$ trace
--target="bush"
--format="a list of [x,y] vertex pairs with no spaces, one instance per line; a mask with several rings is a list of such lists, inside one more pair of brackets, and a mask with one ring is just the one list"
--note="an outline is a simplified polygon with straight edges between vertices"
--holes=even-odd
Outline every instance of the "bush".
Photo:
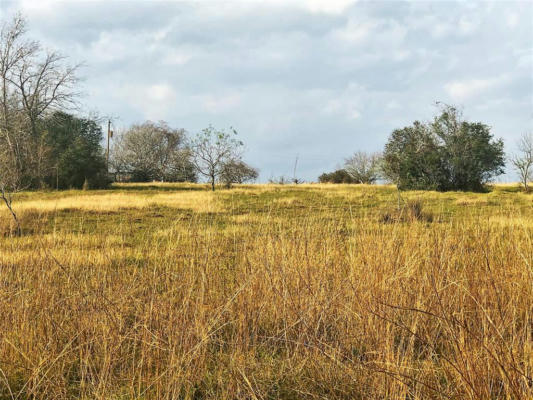
[[345,183],[357,183],[355,179],[344,169],[340,169],[330,173],[324,173],[318,177],[320,183],[334,183],[338,184]]

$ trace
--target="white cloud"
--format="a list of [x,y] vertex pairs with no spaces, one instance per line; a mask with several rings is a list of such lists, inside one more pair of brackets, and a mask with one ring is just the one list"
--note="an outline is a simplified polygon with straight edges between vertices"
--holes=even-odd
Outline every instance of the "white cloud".
[[349,119],[356,120],[354,119],[359,119],[361,117],[361,113],[357,110],[356,109],[352,109],[349,113],[348,115]]
[[306,7],[313,12],[337,13],[341,13],[348,7],[356,2],[356,0],[308,0],[306,1],[302,1]]
[[184,51],[180,51],[171,49],[171,50],[166,50],[162,59],[162,63],[165,65],[174,66],[179,66],[187,64],[193,57],[193,55]]
[[163,84],[156,84],[150,86],[146,89],[147,95],[150,100],[157,102],[164,103],[172,101],[175,97],[175,93],[173,89],[169,85]]
[[506,16],[506,21],[507,25],[511,28],[515,28],[517,25],[519,21],[519,16],[515,13],[508,13]]
[[119,87],[113,92],[117,102],[118,101],[126,102],[130,105],[147,120],[164,120],[168,119],[170,111],[176,98],[176,93],[170,85],[163,83],[157,83],[148,85],[138,84],[130,84]]
[[358,43],[362,42],[369,37],[371,33],[376,27],[376,22],[372,21],[368,21],[360,22],[353,20],[349,20],[347,24],[343,28],[336,30],[334,34],[338,39],[351,43]]
[[[351,5],[356,3],[358,0],[240,0],[241,3],[245,3],[260,4],[264,6],[273,6],[277,7],[282,6],[292,6],[318,13],[326,13],[337,14],[342,12]],[[209,0],[196,0],[197,3],[207,2],[214,3],[218,1]],[[221,3],[227,2],[225,0],[217,0]]]
[[125,58],[132,47],[131,39],[127,40],[123,39],[127,39],[111,32],[101,32],[97,41],[91,43],[90,50],[92,54],[91,59],[92,59],[98,62],[109,62]]
[[[260,4],[263,6],[294,6],[314,12],[333,13],[338,13],[342,12],[348,7],[359,0],[236,0],[234,4],[240,3],[245,4]],[[50,11],[55,6],[64,2],[64,0],[20,0],[22,7],[26,10],[41,10]],[[193,0],[189,2],[198,4],[207,3],[220,6],[228,3],[228,0]],[[160,2],[167,2],[183,3],[183,0],[149,0],[155,3]],[[68,0],[72,3],[76,3],[89,2],[86,0]],[[128,0],[114,0],[118,2],[128,3]],[[98,0],[92,0],[93,3],[98,3]],[[137,2],[145,1],[147,0],[137,0]]]
[[474,16],[462,16],[459,21],[458,25],[459,31],[462,34],[466,35],[471,34],[477,31],[479,27],[480,23],[480,21]]
[[463,101],[470,98],[478,95],[494,87],[501,82],[501,78],[490,78],[488,79],[472,79],[468,80],[458,81],[451,82],[445,85],[445,89],[447,93],[451,96],[453,100],[459,101]]
[[349,120],[354,120],[360,118],[361,114],[356,105],[350,102],[337,99],[333,99],[328,101],[323,109],[323,113],[326,115],[337,116],[343,117]]
[[390,100],[392,101],[388,101],[385,106],[387,110],[397,110],[402,108],[400,104],[395,100]]
[[348,86],[340,91],[324,91],[319,98],[326,99],[322,112],[324,115],[331,116],[338,118],[342,118],[348,121],[356,120],[361,118],[361,99],[365,97],[366,89],[358,84],[354,83],[350,83]]
[[232,93],[224,95],[209,95],[201,96],[201,102],[204,109],[211,113],[220,113],[227,112],[237,107],[241,102],[241,95],[237,93]]

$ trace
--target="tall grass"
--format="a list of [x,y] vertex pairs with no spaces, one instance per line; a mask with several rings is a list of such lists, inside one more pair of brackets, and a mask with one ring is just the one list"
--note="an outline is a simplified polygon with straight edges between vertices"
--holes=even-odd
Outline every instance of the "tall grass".
[[392,188],[312,186],[284,187],[267,185],[216,192],[180,190],[180,186],[142,188],[120,187],[108,192],[25,194],[18,202],[25,234],[15,238],[4,221],[0,252],[0,398],[171,399],[525,399],[533,397],[533,197],[499,190],[489,194],[406,193],[434,218],[410,218],[384,223],[382,216],[397,202]]

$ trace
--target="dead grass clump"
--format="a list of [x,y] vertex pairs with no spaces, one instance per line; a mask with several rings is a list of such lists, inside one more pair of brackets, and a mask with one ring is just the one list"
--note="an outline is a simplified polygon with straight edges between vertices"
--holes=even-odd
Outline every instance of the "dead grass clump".
[[457,205],[466,206],[486,206],[491,204],[489,199],[485,198],[473,197],[475,198],[467,197],[462,197],[458,199],[457,198],[456,203]]
[[433,214],[428,212],[423,211],[423,205],[421,201],[412,200],[409,201],[398,210],[398,209],[391,211],[386,211],[382,214],[380,218],[380,222],[385,223],[406,223],[418,221],[421,222],[426,222],[428,223],[433,222],[434,218]]

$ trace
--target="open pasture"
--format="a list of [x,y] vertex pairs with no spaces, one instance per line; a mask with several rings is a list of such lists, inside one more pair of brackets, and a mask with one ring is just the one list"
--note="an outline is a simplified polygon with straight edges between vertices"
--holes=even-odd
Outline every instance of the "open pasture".
[[395,187],[350,185],[250,185],[212,192],[200,184],[123,184],[104,191],[21,192],[13,203],[22,223],[23,235],[16,238],[8,212],[2,209],[0,229],[0,399],[133,399],[525,399],[533,397],[533,196],[518,192],[514,186],[496,186],[488,193],[404,192],[399,205]]

